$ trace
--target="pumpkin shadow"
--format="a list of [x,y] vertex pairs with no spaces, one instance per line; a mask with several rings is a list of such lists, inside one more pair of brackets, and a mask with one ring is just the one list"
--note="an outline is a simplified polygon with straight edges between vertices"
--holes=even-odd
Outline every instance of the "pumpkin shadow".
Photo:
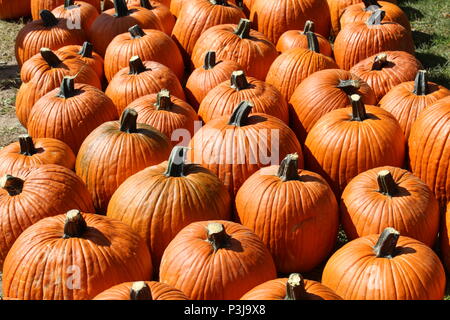
[[16,64],[14,65],[0,65],[0,88],[1,90],[13,88],[19,88],[21,84],[18,65]]
[[407,189],[403,187],[397,186],[397,191],[394,197],[403,197],[410,196],[411,194]]
[[95,244],[99,246],[106,247],[108,247],[112,244],[109,240],[102,232],[97,229],[93,227],[88,226],[83,238],[87,239]]
[[417,252],[416,250],[410,247],[407,247],[400,246],[396,247],[396,256],[399,256],[405,254],[412,254]]
[[422,46],[423,45],[431,45],[435,37],[434,35],[426,33],[419,31],[416,30],[412,31],[412,34],[415,46],[418,47]]
[[222,248],[223,251],[223,249],[227,250],[231,250],[235,252],[242,252],[244,251],[242,245],[240,241],[234,238],[230,238],[229,241],[229,246]]
[[[424,17],[423,13],[420,11],[414,8],[407,6],[400,6],[401,8],[405,13],[410,21],[413,21],[418,20]],[[410,2],[415,1],[413,0],[407,0]]]

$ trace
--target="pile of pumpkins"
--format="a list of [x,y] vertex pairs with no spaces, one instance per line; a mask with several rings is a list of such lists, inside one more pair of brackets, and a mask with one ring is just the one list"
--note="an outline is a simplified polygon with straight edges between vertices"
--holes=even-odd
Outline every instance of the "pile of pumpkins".
[[[0,150],[0,266],[3,272],[3,299],[106,299],[137,300],[188,299],[286,299],[290,300],[343,299],[443,299],[446,285],[445,269],[450,272],[450,90],[429,80],[421,62],[415,58],[411,28],[406,14],[392,1],[358,0],[165,0],[160,2],[151,0],[0,0],[0,19],[30,15],[34,18],[17,35],[15,51],[22,82],[16,98],[16,116],[29,133]],[[303,275],[324,264],[321,282],[306,279]],[[349,241],[336,250],[340,225]]]

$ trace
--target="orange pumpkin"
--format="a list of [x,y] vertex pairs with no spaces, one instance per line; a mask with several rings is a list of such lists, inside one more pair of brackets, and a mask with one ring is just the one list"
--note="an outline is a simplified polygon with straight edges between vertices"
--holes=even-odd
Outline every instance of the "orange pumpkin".
[[99,15],[99,12],[96,7],[89,3],[82,0],[81,1],[69,0],[65,0],[63,4],[53,9],[52,12],[57,18],[62,18],[67,20],[67,24],[71,27],[81,29],[87,32],[94,21]]
[[[50,11],[61,5],[63,5],[66,0],[31,0],[31,9],[32,17],[34,20],[39,19],[39,15],[41,10],[50,10]],[[89,4],[93,5],[97,10],[99,13],[101,10],[101,0],[80,0],[82,1]]]
[[182,292],[164,283],[153,281],[138,281],[136,282],[127,282],[116,285],[104,291],[92,299],[94,300],[188,300],[188,297]]
[[20,1],[20,2],[16,0],[0,0],[0,19],[10,19],[19,18],[23,16],[29,16],[31,11],[31,3],[30,5],[31,0]]

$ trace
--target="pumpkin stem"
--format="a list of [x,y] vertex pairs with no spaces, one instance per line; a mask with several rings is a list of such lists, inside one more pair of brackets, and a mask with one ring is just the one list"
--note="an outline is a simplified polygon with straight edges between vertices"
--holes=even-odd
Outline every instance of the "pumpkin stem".
[[45,10],[41,10],[39,14],[43,23],[44,26],[49,28],[58,25],[59,21],[54,15],[51,11],[47,10],[43,9]]
[[0,188],[5,189],[8,193],[10,196],[14,196],[20,194],[22,191],[24,183],[24,180],[21,179],[8,174],[7,174],[1,178],[0,179]]
[[33,142],[32,137],[26,134],[27,135],[22,135],[19,137],[20,153],[21,154],[28,156],[31,156],[37,153],[35,146]]
[[57,97],[67,99],[74,96],[75,94],[74,81],[75,77],[73,77],[65,76],[63,79],[61,84],[59,94],[58,92]]
[[115,12],[114,16],[119,17],[123,17],[128,16],[129,13],[127,5],[126,0],[113,0],[115,11]]
[[78,53],[80,55],[85,58],[92,58],[93,56],[92,57],[93,48],[93,44],[87,41],[85,41],[81,49]]
[[372,70],[381,70],[387,63],[387,55],[386,53],[382,53],[376,56],[372,65]]
[[246,78],[245,74],[243,70],[238,70],[232,72],[230,83],[231,81],[231,88],[233,88],[238,91],[243,90],[249,88],[249,84]]
[[305,36],[307,32],[313,32],[314,34],[315,30],[315,26],[313,21],[309,20],[308,19],[305,23],[303,33]]
[[340,89],[341,89],[348,94],[351,94],[357,91],[360,87],[360,81],[356,80],[341,80],[340,78],[339,83],[336,87]]
[[42,57],[50,67],[55,68],[59,66],[62,62],[58,57],[51,49],[47,48],[41,48],[40,51],[40,53]]
[[137,132],[137,120],[138,114],[135,110],[131,108],[126,108],[123,112],[121,116],[120,123],[120,131],[128,133],[133,133]]
[[385,15],[385,11],[384,10],[376,9],[371,15],[367,21],[367,25],[381,25],[383,18],[384,20]]
[[396,247],[400,233],[393,228],[389,227],[384,229],[379,238],[376,244],[373,248],[375,253],[377,257],[382,258],[386,258],[390,259],[394,257],[395,253]]
[[219,5],[228,6],[228,4],[227,0],[210,0],[210,4],[211,3],[214,5]]
[[153,300],[153,299],[150,288],[146,282],[144,281],[137,281],[132,284],[130,291],[130,300]]
[[294,180],[300,180],[300,177],[298,173],[298,156],[297,152],[292,154],[288,154],[282,161],[279,167],[277,174],[283,182]]
[[75,209],[68,211],[66,214],[66,218],[64,226],[64,233],[63,237],[64,239],[77,237],[78,238],[82,236],[86,230],[87,229],[87,225],[80,211],[76,209]]
[[317,53],[320,53],[319,45],[317,37],[313,32],[306,32],[305,34],[307,37],[308,45],[308,49]]
[[385,195],[392,197],[397,193],[398,189],[397,190],[397,185],[394,180],[390,171],[388,170],[383,170],[377,173],[377,180],[379,188],[379,192]]
[[285,300],[304,300],[308,298],[308,294],[305,288],[304,279],[299,273],[294,273],[290,274],[286,284],[286,295],[284,299]]
[[354,94],[350,96],[350,97],[352,109],[352,117],[351,121],[363,121],[368,118],[367,117],[367,116],[364,104],[361,100],[361,96],[358,94]]
[[64,8],[67,9],[69,7],[74,5],[75,0],[65,0],[64,3]]
[[140,26],[136,24],[128,29],[128,30],[130,34],[133,39],[144,37],[146,35],[145,33]]
[[147,70],[147,69],[142,61],[139,56],[134,56],[130,59],[129,66],[129,70],[130,68],[129,74],[137,75]]
[[162,89],[161,91],[157,93],[157,100],[155,104],[157,110],[170,110],[170,109],[173,104],[173,103],[171,100],[170,94],[169,90],[165,89]]
[[378,0],[363,0],[364,6],[365,6],[364,11],[375,11],[381,8],[381,5],[376,1]]
[[212,69],[217,64],[216,59],[216,52],[214,51],[208,51],[205,56],[204,60],[204,64],[203,68],[206,70]]
[[415,79],[413,93],[416,95],[427,95],[428,93],[428,86],[427,71],[425,70],[419,70],[417,74]]
[[223,224],[219,223],[209,223],[207,226],[207,239],[211,244],[213,247],[215,253],[219,249],[227,247],[229,242],[230,237],[226,232]]
[[249,36],[251,28],[251,21],[248,19],[241,18],[241,19],[237,27],[234,32],[237,35],[242,39],[248,38],[251,36]]
[[228,123],[228,125],[232,125],[240,127],[244,126],[247,124],[248,116],[252,109],[253,105],[251,102],[247,101],[241,101],[234,110],[232,114]]
[[173,148],[169,157],[167,169],[165,173],[165,176],[172,177],[183,177],[185,174],[184,170],[185,168],[185,163],[188,147],[177,146]]
[[140,0],[140,6],[149,10],[153,10],[154,8],[151,4],[149,0]]

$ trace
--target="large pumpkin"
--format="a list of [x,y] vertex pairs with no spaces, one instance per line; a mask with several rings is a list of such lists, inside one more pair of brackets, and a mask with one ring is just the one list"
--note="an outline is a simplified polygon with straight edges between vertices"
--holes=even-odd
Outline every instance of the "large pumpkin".
[[444,296],[446,282],[445,271],[438,257],[431,248],[417,240],[401,235],[394,228],[387,228],[380,234],[374,234],[359,238],[348,243],[334,253],[325,266],[322,276],[322,283],[333,290],[345,300],[441,300]]
[[66,213],[43,219],[33,225],[20,235],[7,255],[3,270],[3,294],[8,298],[14,298],[24,300],[80,300],[91,299],[111,286],[130,281],[145,280],[150,280],[152,275],[152,265],[150,255],[143,239],[122,222],[99,215],[88,213],[82,213],[77,210],[71,210]]
[[93,298],[93,300],[188,300],[188,297],[183,292],[164,283],[153,281],[138,281],[136,282],[127,282],[116,285],[102,292]]
[[16,0],[0,0],[0,19],[10,19],[19,18],[23,16],[29,16],[31,11],[31,3],[30,5],[31,0],[18,1]]
[[338,205],[333,192],[326,181],[316,173],[298,169],[298,154],[290,154],[278,165],[263,168],[257,171],[243,183],[236,196],[236,210],[240,223],[250,228],[260,237],[271,253],[279,273],[302,272],[308,272],[321,263],[331,252],[335,244],[339,223],[339,216]]
[[247,228],[237,223],[221,220],[193,222],[181,230],[172,241],[165,251],[161,262],[160,273],[160,281],[168,284],[182,291],[192,300],[236,300],[251,289],[264,282],[276,278],[276,272],[273,260],[269,252],[257,235]]
[[66,19],[68,24],[73,28],[80,28],[86,32],[87,32],[94,21],[99,15],[99,11],[92,5],[87,2],[82,1],[69,0],[65,0],[63,4],[53,9],[52,12],[57,18],[62,18]]
[[[48,10],[50,11],[61,5],[62,5],[68,0],[31,0],[31,9],[32,17],[34,20],[39,19],[39,14],[41,10]],[[88,3],[94,6],[97,10],[99,13],[101,10],[101,0],[79,0]]]
[[363,104],[359,95],[355,94],[351,96],[351,107],[337,109],[330,112],[321,117],[312,128],[306,138],[305,145],[305,165],[307,169],[318,173],[327,180],[338,198],[346,185],[356,176],[360,173],[373,168],[388,165],[402,168],[404,162],[406,141],[398,121],[388,112],[378,107]]
[[251,29],[251,22],[247,19],[241,19],[239,24],[224,24],[212,27],[201,34],[194,47],[192,53],[192,60],[195,67],[198,68],[203,64],[205,55],[209,51],[215,51],[218,59],[229,60],[235,61],[241,66],[248,76],[254,77],[260,80],[265,80],[268,71],[271,65],[278,55],[277,49],[262,33]]
[[79,177],[76,176],[74,172],[64,167],[57,165],[48,164],[24,168],[18,168],[6,171],[9,173],[0,176],[0,270],[4,260],[12,245],[23,231],[43,218],[60,214],[69,210],[75,208],[85,211],[91,211],[94,209],[92,200],[86,187]]
[[324,115],[329,112],[336,109],[348,107],[349,103],[348,95],[355,94],[360,94],[364,104],[376,105],[376,100],[374,92],[367,83],[357,76],[347,71],[339,69],[325,69],[314,73],[307,77],[294,91],[289,102],[290,110],[290,126],[295,132],[301,143],[304,143],[307,135],[316,122]]
[[380,233],[390,225],[404,235],[418,240],[431,247],[435,244],[439,227],[439,207],[432,191],[425,183],[411,173],[401,168],[386,166],[371,169],[360,174],[351,180],[344,190],[341,199],[341,222],[348,239],[352,240],[367,235]]
[[264,113],[278,118],[288,125],[289,114],[287,103],[277,88],[272,85],[253,77],[246,76],[243,70],[232,71],[230,79],[219,84],[206,95],[199,106],[198,114],[205,123],[225,115],[230,116],[237,104],[244,100],[249,101],[253,104],[252,113]]
[[158,272],[161,259],[168,245],[177,234],[181,230],[192,222],[208,220],[229,220],[231,211],[230,198],[224,185],[212,172],[198,165],[185,163],[186,148],[182,147],[175,147],[172,151],[169,161],[145,169],[133,175],[122,183],[110,200],[107,212],[107,216],[123,221],[129,225],[146,240],[151,253],[155,273]]
[[171,148],[169,140],[165,135],[148,125],[135,122],[139,114],[131,109],[126,109],[122,115],[120,121],[111,121],[103,123],[88,135],[81,146],[76,159],[75,169],[77,174],[86,184],[92,196],[97,213],[105,213],[110,199],[114,192],[125,179],[137,172],[149,166],[158,164],[167,159]]

